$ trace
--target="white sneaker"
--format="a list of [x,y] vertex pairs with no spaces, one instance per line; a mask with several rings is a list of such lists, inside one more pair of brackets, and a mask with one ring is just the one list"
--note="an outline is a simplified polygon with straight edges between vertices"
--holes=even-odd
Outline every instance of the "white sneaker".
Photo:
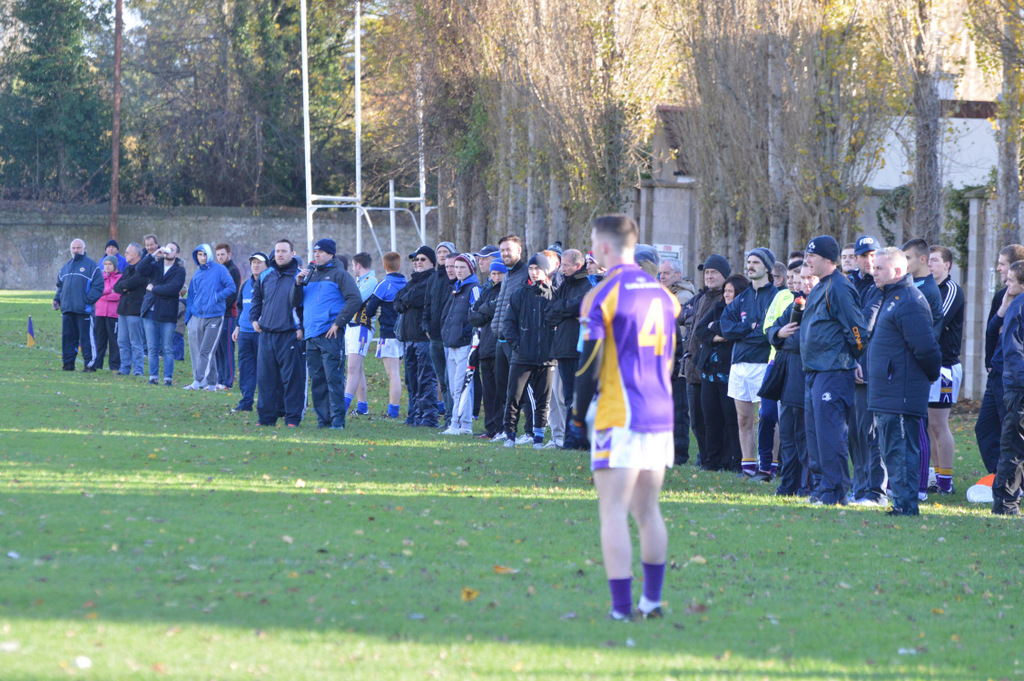
[[461,430],[454,427],[450,427],[441,433],[441,435],[448,436],[452,436],[461,434]]
[[536,442],[533,444],[533,448],[537,450],[541,450],[545,448],[545,447],[542,443]]
[[217,383],[214,389],[217,391],[224,391],[228,390],[227,386]]
[[851,505],[873,507],[888,507],[888,500],[876,499],[872,499],[866,497],[849,502]]
[[533,435],[523,434],[525,435],[520,436],[515,440],[515,444],[520,445],[527,444],[531,444],[533,441]]
[[561,449],[561,445],[554,440],[551,440],[544,444],[542,448],[545,449]]
[[925,492],[918,492],[918,500],[921,501],[926,501],[928,498],[928,494]]
[[504,447],[507,448],[515,448],[516,446],[517,441],[512,439],[506,438],[504,442]]
[[489,440],[494,443],[504,442],[507,438],[504,432],[500,432],[493,437]]
[[461,428],[463,429],[459,429],[458,434],[461,435],[473,435],[473,432],[472,428]]
[[201,390],[202,388],[200,383],[194,381],[194,382],[188,385],[183,387],[184,390]]

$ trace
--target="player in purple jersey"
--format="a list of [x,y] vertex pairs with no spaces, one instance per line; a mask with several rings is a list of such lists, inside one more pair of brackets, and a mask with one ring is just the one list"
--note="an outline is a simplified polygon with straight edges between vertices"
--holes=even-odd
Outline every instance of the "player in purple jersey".
[[632,550],[628,522],[631,514],[638,525],[644,581],[637,617],[661,617],[660,603],[667,548],[667,535],[658,500],[666,468],[674,463],[672,374],[675,320],[681,310],[677,299],[635,263],[634,253],[639,234],[636,222],[624,215],[608,215],[595,218],[592,227],[593,253],[599,265],[608,268],[604,279],[584,297],[581,312],[584,346],[576,381],[573,426],[582,430],[584,418],[590,421],[589,409],[594,409],[591,438],[594,481],[598,492],[602,550],[612,601],[611,619],[628,621],[633,618],[631,592]]

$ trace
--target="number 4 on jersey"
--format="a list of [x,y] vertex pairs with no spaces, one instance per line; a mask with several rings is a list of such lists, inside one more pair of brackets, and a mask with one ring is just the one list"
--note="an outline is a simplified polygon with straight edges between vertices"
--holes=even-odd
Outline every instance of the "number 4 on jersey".
[[649,310],[639,332],[638,347],[652,347],[656,356],[663,356],[670,338],[665,332],[663,302],[660,298],[655,298],[651,303]]

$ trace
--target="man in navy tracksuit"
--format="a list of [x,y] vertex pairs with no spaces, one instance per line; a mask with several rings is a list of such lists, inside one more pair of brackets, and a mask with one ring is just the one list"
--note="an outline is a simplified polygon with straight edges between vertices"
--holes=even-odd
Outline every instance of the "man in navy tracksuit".
[[800,330],[801,359],[806,376],[805,416],[808,454],[810,459],[816,459],[821,469],[821,481],[811,496],[811,502],[828,505],[845,504],[849,485],[848,454],[848,417],[854,403],[854,371],[857,359],[864,350],[863,318],[857,301],[854,287],[836,266],[840,256],[839,244],[831,236],[818,236],[807,245],[805,261],[811,274],[819,278],[819,284],[813,288],[808,296]]
[[263,252],[254,252],[249,259],[252,276],[243,281],[237,297],[238,305],[238,325],[233,332],[233,339],[238,347],[238,362],[240,401],[231,411],[235,413],[252,411],[257,381],[258,347],[260,334],[254,330],[250,316],[254,288],[262,272],[266,270],[269,259]]
[[303,354],[302,332],[292,295],[299,266],[290,241],[283,238],[275,244],[274,257],[267,270],[262,273],[254,289],[250,319],[256,332],[260,334],[257,379],[259,392],[257,406],[259,425],[274,426],[282,415],[288,427],[298,427],[301,422],[305,406],[305,385],[306,375]]
[[344,329],[362,305],[363,300],[354,278],[339,266],[335,259],[336,245],[333,239],[321,239],[315,243],[313,254],[314,263],[309,267],[300,270],[295,290],[295,304],[302,307],[303,335],[305,342],[306,362],[319,428],[343,429],[345,425],[345,395],[346,371],[342,365],[345,349]]
[[930,384],[939,377],[942,353],[932,331],[930,309],[924,296],[914,284],[912,275],[907,273],[907,260],[903,252],[895,248],[885,248],[876,253],[874,267],[875,284],[882,287],[883,297],[875,323],[867,358],[868,376],[868,409],[873,412],[893,496],[892,515],[918,515],[918,485],[920,453],[920,424],[926,416]]
[[[849,423],[849,444],[851,461],[853,468],[852,491],[854,504],[868,506],[888,506],[888,499],[885,493],[886,475],[873,416],[867,406],[867,375],[866,362],[860,362],[860,376],[855,375],[855,405]],[[881,246],[872,236],[863,236],[855,242],[855,254],[859,269],[848,275],[858,293],[859,301],[864,322],[865,344],[868,344],[882,299],[881,289],[875,285],[873,274],[875,254]]]
[[79,348],[81,348],[85,371],[94,371],[95,351],[93,335],[93,307],[103,293],[104,284],[102,271],[93,260],[86,256],[84,240],[74,239],[69,247],[73,258],[60,269],[56,284],[56,292],[52,303],[53,309],[62,311],[62,358],[64,371],[74,371]]
[[997,464],[992,488],[993,498],[992,514],[1020,516],[1020,497],[1024,475],[1024,295],[1020,295],[1024,290],[1024,261],[1017,261],[1010,266],[1007,278],[1007,297],[1014,298],[1006,311],[999,347],[1001,351],[1005,413],[1002,425],[1000,444],[1000,457]]

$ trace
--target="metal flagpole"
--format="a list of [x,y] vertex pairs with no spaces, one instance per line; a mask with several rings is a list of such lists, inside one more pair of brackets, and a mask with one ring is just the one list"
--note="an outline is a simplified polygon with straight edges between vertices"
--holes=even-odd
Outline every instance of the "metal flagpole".
[[308,54],[307,47],[307,5],[306,0],[300,0],[301,44],[302,72],[303,122],[304,149],[305,191],[307,240],[307,257],[312,255],[314,237],[313,232],[313,216],[316,209],[313,205],[312,192],[310,137],[309,102]]
[[[354,38],[355,52],[355,162],[356,166],[355,189],[355,196],[357,205],[361,206],[363,198],[362,194],[361,161],[361,98],[361,0],[355,0],[355,34]],[[357,210],[356,225],[356,252],[362,252],[362,214]]]

